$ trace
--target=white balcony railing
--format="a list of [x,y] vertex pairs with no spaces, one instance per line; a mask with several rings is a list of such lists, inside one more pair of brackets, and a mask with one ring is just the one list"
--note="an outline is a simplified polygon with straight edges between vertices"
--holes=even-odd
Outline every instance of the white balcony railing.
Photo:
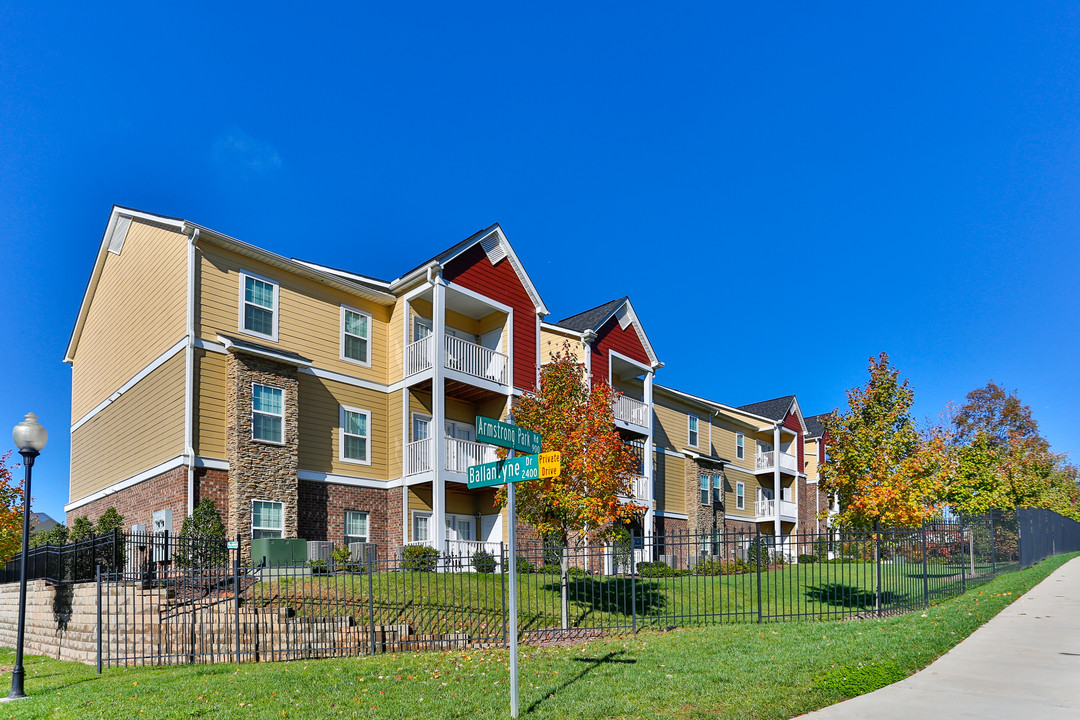
[[432,449],[431,438],[409,442],[406,446],[405,460],[406,466],[405,475],[414,475],[432,470]]
[[633,481],[634,499],[648,499],[648,479],[644,477],[634,477]]
[[433,367],[434,355],[433,337],[431,336],[420,339],[406,346],[405,353],[405,375],[408,376],[418,373]]
[[492,462],[497,459],[496,450],[493,446],[485,444],[453,438],[446,438],[446,446],[445,469],[452,472],[465,473],[470,466],[482,463]]
[[[777,509],[776,500],[770,499],[763,499],[756,502],[755,513],[757,517],[771,518],[776,516]],[[779,512],[781,517],[796,517],[796,512],[797,508],[795,503],[787,500],[779,500]]]
[[648,405],[641,401],[624,396],[619,396],[614,403],[614,415],[615,419],[643,427],[648,427]]
[[[505,385],[509,384],[509,359],[507,355],[460,338],[452,336],[445,336],[446,351],[445,368]],[[408,344],[405,349],[405,377],[433,368],[435,351],[432,335]]]
[[504,385],[508,384],[508,356],[504,354],[457,337],[446,336],[446,368],[476,377],[489,380]]
[[[762,471],[775,469],[775,451],[759,451],[756,456],[756,470]],[[796,456],[784,452],[780,452],[780,469],[787,472],[794,473],[798,472],[797,465],[798,465]]]

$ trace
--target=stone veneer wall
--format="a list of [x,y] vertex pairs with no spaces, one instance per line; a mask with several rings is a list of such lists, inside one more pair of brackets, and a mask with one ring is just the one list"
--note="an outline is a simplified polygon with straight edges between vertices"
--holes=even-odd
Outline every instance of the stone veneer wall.
[[298,532],[300,537],[309,540],[325,540],[341,546],[344,542],[344,514],[347,510],[368,512],[369,540],[378,544],[380,557],[386,558],[393,557],[396,550],[402,543],[401,532],[401,492],[398,487],[387,490],[322,482],[298,481]]
[[187,470],[186,465],[173,469],[95,501],[66,512],[66,524],[70,527],[75,518],[85,516],[94,521],[110,507],[114,507],[124,519],[125,532],[134,524],[145,524],[149,527],[152,521],[153,511],[171,509],[173,513],[174,532],[178,532],[187,512]]
[[[91,663],[96,662],[96,614],[97,592],[96,582],[56,586],[47,585],[44,580],[31,580],[27,584],[26,624],[24,638],[24,652],[49,656],[57,659]],[[14,647],[16,642],[19,592],[19,582],[0,584],[0,646]]]
[[720,472],[725,487],[727,483],[726,477],[719,467],[687,459],[684,463],[684,488],[688,518],[685,524],[689,533],[700,535],[712,535],[714,528],[719,532],[724,532],[724,515],[723,502],[704,505],[700,502],[700,480],[703,475],[710,476],[710,502],[712,497],[711,476]]
[[[230,537],[240,534],[243,554],[250,553],[251,521],[251,501],[257,499],[283,502],[284,538],[298,538],[298,429],[299,387],[296,367],[241,353],[230,353],[227,358],[226,443],[229,465],[227,532]],[[283,389],[284,427],[284,442],[280,444],[253,440],[251,425],[252,383],[258,383]]]

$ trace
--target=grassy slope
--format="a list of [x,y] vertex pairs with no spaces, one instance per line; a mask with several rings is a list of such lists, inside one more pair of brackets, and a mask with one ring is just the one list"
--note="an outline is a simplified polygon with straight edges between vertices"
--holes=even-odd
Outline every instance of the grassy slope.
[[[668,716],[672,717],[785,718],[843,699],[810,686],[832,668],[889,659],[908,673],[925,666],[1073,556],[1061,556],[1022,572],[1007,575],[928,610],[882,620],[716,626],[601,640],[573,648],[523,648],[521,678],[522,716],[591,718]],[[217,718],[432,717],[491,718],[508,716],[507,651],[495,650],[390,655],[372,658],[234,666],[206,666],[109,670],[99,679],[92,668],[35,657],[27,658],[27,688],[33,698],[0,708],[0,718]],[[12,665],[13,653],[0,652],[0,665]]]

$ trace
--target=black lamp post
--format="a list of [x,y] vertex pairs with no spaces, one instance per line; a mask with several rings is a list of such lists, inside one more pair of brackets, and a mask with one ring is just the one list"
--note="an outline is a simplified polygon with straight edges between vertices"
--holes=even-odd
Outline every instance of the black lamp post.
[[27,413],[24,421],[15,426],[13,433],[13,441],[24,459],[25,479],[23,494],[23,517],[22,558],[20,570],[20,588],[16,648],[16,662],[12,675],[12,687],[7,699],[12,700],[26,697],[24,686],[23,648],[25,625],[29,530],[32,468],[35,460],[47,443],[47,430],[38,423],[35,413]]

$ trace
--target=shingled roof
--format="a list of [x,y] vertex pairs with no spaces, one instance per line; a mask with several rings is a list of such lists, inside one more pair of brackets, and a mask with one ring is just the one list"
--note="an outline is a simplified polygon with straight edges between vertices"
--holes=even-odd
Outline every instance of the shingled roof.
[[617,299],[557,322],[556,325],[578,332],[582,332],[586,330],[594,330],[621,305],[627,300],[627,295]]
[[775,421],[782,421],[786,416],[795,398],[794,394],[778,398],[761,402],[740,406],[738,409],[758,416],[767,418]]
[[808,438],[814,439],[823,437],[825,431],[822,423],[821,422],[821,418],[827,417],[828,413],[821,414],[807,417],[804,418],[808,432]]

